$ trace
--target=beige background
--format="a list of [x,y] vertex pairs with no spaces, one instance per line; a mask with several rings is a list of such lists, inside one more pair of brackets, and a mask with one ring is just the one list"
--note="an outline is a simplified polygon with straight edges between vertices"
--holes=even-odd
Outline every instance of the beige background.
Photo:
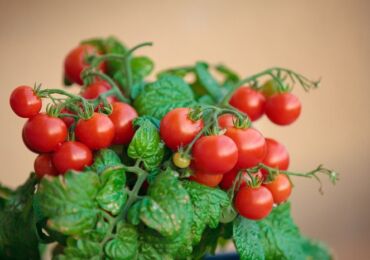
[[20,184],[32,168],[34,155],[22,145],[21,130],[24,120],[13,115],[8,104],[8,97],[13,87],[23,84],[43,83],[45,87],[61,88],[62,63],[66,52],[82,39],[94,36],[116,35],[130,45],[149,40],[154,42],[155,46],[142,52],[154,58],[158,70],[169,66],[190,64],[199,59],[228,64],[243,75],[249,75],[268,67],[277,65],[292,68],[314,78],[322,76],[322,88],[307,95],[300,90],[295,91],[303,101],[303,114],[297,123],[288,128],[272,126],[265,118],[258,123],[259,128],[268,136],[274,137],[286,144],[291,154],[291,170],[307,171],[321,162],[341,173],[341,182],[334,188],[325,180],[325,195],[321,196],[317,191],[318,185],[312,180],[297,180],[292,200],[295,219],[307,235],[327,241],[339,259],[364,259],[370,255],[367,247],[370,241],[369,178],[370,131],[369,116],[370,21],[370,1],[165,1],[0,1],[0,83],[1,87],[0,146],[1,182],[13,186]]

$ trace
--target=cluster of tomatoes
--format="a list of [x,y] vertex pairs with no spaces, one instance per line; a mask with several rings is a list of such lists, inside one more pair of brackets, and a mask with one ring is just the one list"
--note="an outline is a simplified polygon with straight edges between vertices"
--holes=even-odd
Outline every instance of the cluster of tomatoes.
[[[292,187],[290,180],[285,174],[279,174],[279,170],[287,170],[289,165],[289,155],[285,146],[273,139],[264,137],[258,130],[245,123],[239,121],[235,115],[230,113],[222,113],[218,116],[216,125],[219,130],[207,135],[202,134],[205,123],[201,117],[194,116],[189,108],[177,108],[167,113],[162,120],[160,126],[160,134],[166,145],[174,151],[173,161],[176,166],[180,168],[190,167],[192,171],[191,180],[212,187],[220,186],[224,190],[232,190],[236,192],[234,202],[235,207],[239,214],[250,219],[257,220],[266,217],[271,211],[274,203],[278,204],[287,200],[291,193]],[[301,108],[299,100],[292,93],[277,93],[267,97],[262,93],[249,87],[240,87],[233,95],[230,100],[230,104],[235,108],[244,113],[253,121],[259,119],[264,113],[275,123],[281,125],[291,124],[298,118]],[[276,169],[275,174],[271,180],[269,169]],[[183,147],[191,146],[191,149],[184,152]],[[268,166],[265,168],[258,168],[259,165]],[[250,173],[251,168],[255,171]]]

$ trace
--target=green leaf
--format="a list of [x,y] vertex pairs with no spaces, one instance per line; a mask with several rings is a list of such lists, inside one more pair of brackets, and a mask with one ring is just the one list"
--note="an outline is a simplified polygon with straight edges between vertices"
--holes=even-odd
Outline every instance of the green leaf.
[[[122,55],[126,53],[127,52],[127,48],[123,45],[124,44],[114,37],[109,37],[105,40],[104,45],[106,55],[107,54],[118,54]],[[107,63],[107,71],[109,75],[113,76],[116,72],[120,72],[123,70],[124,62],[120,60],[108,60]]]
[[40,210],[43,216],[49,218],[48,222],[48,226],[53,229],[64,234],[71,235],[79,234],[94,227],[97,221],[98,210],[96,206],[95,198],[101,186],[99,178],[97,174],[93,172],[79,172],[69,171],[62,177],[49,179],[45,177],[41,182],[36,197],[40,206]]
[[128,148],[128,156],[134,159],[141,160],[144,164],[145,168],[149,170],[156,168],[161,162],[163,158],[164,152],[164,145],[161,140],[157,129],[155,125],[150,120],[146,119],[139,118],[134,121],[134,125],[137,126],[139,125],[139,129],[136,131],[134,136]]
[[95,47],[101,52],[105,52],[105,44],[106,46],[105,41],[103,38],[92,38],[90,39],[89,39],[81,41],[81,44],[86,44],[91,45]]
[[232,70],[228,67],[226,65],[220,64],[216,66],[216,70],[222,74],[223,74],[225,78],[225,82],[230,82],[235,83],[239,82],[240,78],[236,72]]
[[109,168],[101,174],[101,179],[103,184],[102,188],[97,195],[96,199],[100,207],[105,210],[113,214],[113,215],[117,215],[120,211],[127,199],[127,193],[125,189],[126,181],[126,177],[124,169],[120,167],[116,168]]
[[67,246],[64,250],[64,256],[68,259],[91,259],[95,257],[99,260],[99,256],[101,253],[101,248],[99,243],[97,242],[79,238],[77,239],[70,237],[67,241]]
[[285,203],[275,208],[269,216],[263,220],[259,221],[254,221],[241,217],[235,220],[234,223],[233,238],[241,259],[288,259],[301,260],[314,259],[330,259],[329,254],[323,246],[321,246],[302,237],[297,227],[294,223],[290,215],[290,203]]
[[136,99],[134,103],[134,106],[140,115],[149,115],[154,117],[160,120],[166,113],[175,108],[182,107],[191,107],[196,103],[194,99],[193,93],[189,85],[184,81],[180,78],[173,76],[169,76],[167,75],[162,77],[155,82],[145,85],[144,89]]
[[111,259],[129,260],[134,259],[137,254],[138,250],[138,234],[135,227],[127,224],[123,224],[119,229],[117,233],[114,238],[107,243],[104,248],[105,253],[108,258]]
[[147,226],[155,230],[165,237],[172,238],[182,235],[183,227],[187,225],[192,218],[192,212],[189,195],[178,180],[175,172],[169,170],[159,173],[148,189],[147,196],[137,202],[129,213],[129,217],[136,224],[138,217]]
[[113,150],[107,149],[103,149],[98,151],[94,157],[94,163],[89,167],[87,167],[88,170],[96,172],[99,174],[109,168],[116,167],[122,165],[121,161],[119,157]]
[[197,77],[199,82],[207,91],[207,92],[214,100],[216,102],[220,101],[223,95],[222,90],[221,92],[221,87],[214,77],[209,72],[206,64],[201,62],[197,62],[195,68]]
[[165,76],[174,76],[178,77],[183,78],[189,74],[192,73],[194,73],[195,69],[193,66],[187,66],[185,67],[181,67],[165,70],[157,74],[157,77],[158,79]]
[[202,234],[206,227],[216,228],[219,222],[223,209],[230,206],[230,200],[225,192],[217,188],[211,188],[192,181],[186,181],[182,184],[189,194],[193,210],[192,237],[194,245],[198,243],[201,239]]
[[145,56],[138,56],[140,57],[135,57],[131,59],[131,63],[132,73],[135,81],[138,80],[140,81],[146,77],[152,72],[154,68],[154,64],[152,60],[149,58]]

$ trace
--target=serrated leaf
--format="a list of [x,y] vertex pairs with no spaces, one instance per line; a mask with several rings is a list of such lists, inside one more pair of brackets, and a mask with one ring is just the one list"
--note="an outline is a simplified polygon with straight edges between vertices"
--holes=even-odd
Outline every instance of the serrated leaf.
[[197,62],[195,68],[197,78],[199,82],[213,99],[216,102],[220,101],[223,95],[222,90],[221,92],[221,87],[214,77],[211,74],[208,70],[208,68],[206,64],[201,62]]
[[120,212],[122,207],[127,199],[127,193],[125,189],[126,181],[126,177],[124,169],[120,167],[114,168],[109,168],[104,171],[101,175],[102,187],[97,195],[96,199],[100,207],[114,215],[116,215]]
[[134,136],[128,148],[127,152],[129,157],[134,159],[141,160],[144,164],[145,168],[149,170],[153,169],[158,166],[161,162],[163,158],[164,154],[164,145],[161,140],[157,129],[155,125],[151,121],[146,119],[139,118],[134,121],[135,126],[140,125]]
[[101,186],[98,175],[94,172],[76,172],[70,171],[65,174],[64,177],[54,178],[44,178],[41,182],[35,199],[39,200],[40,210],[42,215],[48,218],[48,226],[53,229],[64,234],[71,235],[81,234],[84,231],[93,228],[97,221],[98,210],[96,206],[95,198]]
[[206,227],[216,228],[219,222],[223,209],[230,206],[230,200],[225,192],[217,188],[211,188],[192,181],[186,181],[182,184],[189,194],[193,210],[192,234],[193,244],[197,244],[201,239],[202,234]]
[[192,106],[196,103],[194,99],[193,93],[189,85],[179,77],[166,75],[159,79],[155,82],[145,85],[144,89],[136,99],[134,105],[136,109],[140,115],[149,115],[154,117],[160,120],[166,113],[175,108],[182,107],[188,107]]
[[134,259],[137,254],[138,250],[138,234],[135,227],[128,224],[123,224],[119,229],[117,233],[114,238],[107,243],[104,248],[104,251],[107,257],[110,259],[129,260]]
[[122,165],[121,161],[119,157],[113,150],[109,149],[103,149],[98,151],[94,157],[94,163],[89,167],[87,167],[87,169],[98,173],[99,174],[109,168],[116,167]]
[[64,250],[64,256],[68,259],[93,259],[94,257],[98,257],[95,259],[99,259],[99,255],[101,254],[101,248],[99,243],[89,240],[79,238],[77,239],[70,237],[67,241],[67,245]]

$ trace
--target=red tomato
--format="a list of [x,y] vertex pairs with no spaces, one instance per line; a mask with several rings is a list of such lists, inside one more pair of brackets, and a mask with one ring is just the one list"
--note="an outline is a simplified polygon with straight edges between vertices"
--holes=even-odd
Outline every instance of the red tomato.
[[181,146],[185,146],[189,144],[202,129],[204,125],[202,120],[193,121],[189,117],[190,108],[176,108],[167,113],[162,119],[160,125],[160,133],[161,137],[167,146],[173,150],[178,150]]
[[[266,138],[267,152],[265,157],[262,162],[264,164],[272,168],[274,168],[282,170],[287,170],[289,166],[289,160],[290,162],[289,154],[285,146],[275,140],[270,138]],[[264,175],[267,175],[268,173],[265,169],[261,169],[261,170]]]
[[115,135],[113,141],[114,144],[129,144],[132,139],[135,133],[132,122],[138,115],[135,109],[129,105],[121,102],[114,102],[112,105],[113,110],[109,117],[113,124],[115,129]]
[[204,173],[198,170],[195,170],[194,173],[189,179],[197,182],[206,186],[213,187],[215,187],[221,182],[223,174],[210,174]]
[[41,178],[46,175],[52,176],[56,176],[59,174],[58,173],[54,166],[52,162],[52,158],[50,154],[41,154],[37,156],[34,162],[34,170],[36,174],[39,178]]
[[235,143],[238,149],[238,159],[237,168],[250,168],[255,166],[262,161],[265,156],[266,152],[266,144],[265,139],[260,132],[253,128],[247,128],[243,129],[234,127],[227,129],[225,135],[231,138]]
[[23,128],[22,135],[23,140],[26,146],[32,151],[38,153],[46,153],[51,152],[55,150],[59,147],[62,142],[64,142],[67,136],[67,128],[65,124],[61,119],[49,116],[43,113],[41,113],[27,120]]
[[280,204],[288,199],[290,195],[292,190],[292,186],[290,181],[288,177],[284,174],[279,174],[272,182],[263,184],[271,193],[273,197],[273,199],[276,204]]
[[290,93],[284,93],[278,94],[272,96],[267,100],[266,105],[266,110],[265,112],[268,118],[274,123],[278,125],[288,125],[294,122],[299,116],[301,112],[301,104],[298,98],[294,95]]
[[[111,89],[111,86],[106,81],[98,80],[100,81],[95,81],[95,82],[89,85],[82,91],[81,96],[87,99],[94,99],[98,98],[100,94],[104,93]],[[108,98],[107,96],[107,100],[110,104],[111,103],[118,100],[113,96],[109,96]]]
[[204,136],[198,139],[193,146],[192,153],[194,168],[208,174],[223,174],[229,171],[234,167],[238,160],[238,150],[236,145],[231,138],[224,135],[213,135],[211,136]]
[[[97,48],[91,45],[87,45],[85,44],[77,47],[70,51],[67,55],[64,62],[64,70],[65,76],[69,81],[82,85],[83,83],[82,79],[80,75],[83,70],[89,66],[89,64],[87,64],[85,60],[86,56],[90,55],[97,54],[98,52]],[[105,71],[105,63],[100,64],[100,70]]]
[[260,118],[264,113],[265,106],[266,100],[263,94],[257,91],[245,86],[246,87],[241,87],[236,90],[231,98],[229,102],[232,106],[236,108],[242,112],[248,115],[252,122]]
[[[220,184],[220,187],[225,190],[230,190],[228,189],[232,188],[235,178],[236,178],[239,171],[237,168],[235,168],[231,170],[231,171],[224,174],[222,180]],[[243,174],[240,186],[239,188],[240,188],[246,185],[248,183],[246,182],[251,180],[249,174],[248,176],[247,172],[243,172]],[[263,178],[263,176],[261,172],[259,170],[258,172],[251,175],[262,180]]]
[[234,115],[230,114],[224,114],[218,117],[218,123],[221,128],[225,128],[226,129],[232,127],[234,127],[234,123],[233,123],[236,118]]
[[114,126],[112,122],[107,115],[99,113],[94,113],[92,117],[86,120],[82,119],[79,120],[76,125],[75,132],[76,139],[81,142],[88,146],[90,149],[95,150],[105,148],[111,145],[115,134]]
[[262,186],[255,188],[245,186],[240,189],[236,195],[235,202],[235,207],[239,214],[244,217],[250,219],[255,220],[259,220],[264,218],[269,215],[273,207],[273,197],[270,191],[266,187]]
[[[61,117],[61,118],[64,122],[68,128],[74,123],[75,119],[72,117]],[[74,113],[65,108],[61,110],[61,113],[66,114],[74,114]]]
[[70,141],[62,144],[60,148],[54,153],[52,159],[56,169],[59,173],[63,174],[69,170],[76,170],[78,171],[83,170],[84,167],[92,164],[93,160],[93,156],[91,151],[85,144],[78,142]]
[[14,113],[21,117],[25,118],[29,118],[38,114],[41,109],[42,105],[42,101],[41,100],[36,94],[32,88],[28,86],[20,86],[13,90],[13,91],[10,97],[10,105]]

